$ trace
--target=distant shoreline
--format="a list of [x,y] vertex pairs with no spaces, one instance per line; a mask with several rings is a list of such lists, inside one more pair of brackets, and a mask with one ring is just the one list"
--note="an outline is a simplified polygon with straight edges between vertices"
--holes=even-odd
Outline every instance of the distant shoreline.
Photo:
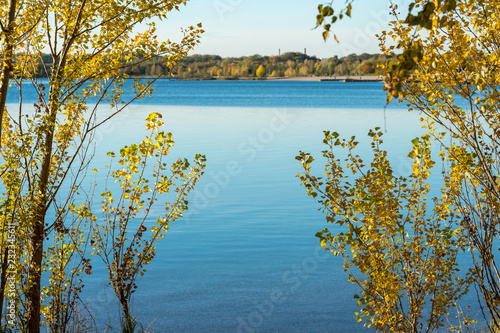
[[286,77],[281,78],[279,77],[275,78],[273,77],[265,79],[273,82],[273,80],[284,81],[329,81],[352,82],[379,82],[383,81],[383,78],[378,76],[332,76],[330,77]]
[[232,79],[220,78],[213,78],[209,79],[203,78],[192,78],[180,79],[172,78],[173,80],[182,81],[285,81],[283,82],[291,81],[295,81],[322,82],[328,81],[347,82],[382,82],[384,77],[376,76],[336,76],[324,77],[310,76],[308,77],[267,77],[263,79],[250,78],[246,77],[241,77]]

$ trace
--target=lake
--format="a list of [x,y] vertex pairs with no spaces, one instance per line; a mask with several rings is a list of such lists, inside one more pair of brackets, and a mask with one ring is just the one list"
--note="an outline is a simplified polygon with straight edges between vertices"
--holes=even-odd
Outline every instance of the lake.
[[[326,223],[318,204],[306,194],[296,175],[303,170],[295,158],[301,150],[316,156],[315,174],[322,175],[324,166],[321,160],[323,130],[338,131],[345,137],[356,135],[363,144],[369,129],[378,126],[386,132],[384,140],[397,174],[408,174],[411,170],[407,155],[411,147],[410,140],[424,133],[420,126],[417,114],[409,113],[402,105],[390,104],[385,111],[385,95],[382,83],[219,81],[183,82],[161,80],[156,83],[154,97],[138,101],[110,123],[98,131],[96,138],[97,148],[93,166],[102,169],[108,160],[105,153],[139,141],[144,135],[144,119],[153,111],[163,113],[166,130],[172,132],[176,144],[172,151],[173,156],[193,157],[196,152],[207,156],[207,170],[190,198],[190,210],[184,219],[171,224],[167,235],[159,244],[156,255],[144,277],[139,278],[139,287],[133,300],[133,313],[145,327],[149,326],[160,332],[364,332],[363,325],[356,322],[354,313],[358,310],[354,297],[357,288],[347,281],[347,274],[341,269],[341,259],[321,251],[315,233],[327,227],[334,230],[333,226]],[[117,304],[105,271],[95,257],[93,275],[86,279],[83,297],[96,316],[100,328],[109,320],[116,325]],[[366,144],[359,155],[370,153]],[[28,95],[26,103],[33,103]]]

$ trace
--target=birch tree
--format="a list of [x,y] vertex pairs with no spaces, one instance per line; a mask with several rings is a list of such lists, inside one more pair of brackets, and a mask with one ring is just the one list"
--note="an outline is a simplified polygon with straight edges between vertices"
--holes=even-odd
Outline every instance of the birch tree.
[[[2,285],[8,271],[14,271],[17,288],[16,300],[18,327],[31,332],[40,332],[41,315],[48,315],[54,306],[43,305],[43,299],[55,297],[54,290],[42,284],[42,276],[49,267],[62,267],[60,273],[69,272],[59,260],[81,259],[74,272],[90,269],[89,260],[81,249],[88,241],[88,236],[81,233],[82,223],[92,222],[88,201],[76,203],[92,152],[91,145],[96,129],[122,111],[131,101],[151,94],[153,87],[152,82],[135,81],[131,89],[134,97],[125,100],[123,91],[126,76],[120,76],[120,70],[127,68],[132,70],[142,62],[158,56],[165,57],[166,66],[170,66],[197,44],[202,31],[201,24],[183,29],[184,37],[178,42],[157,40],[155,21],[166,19],[168,14],[186,4],[186,0],[159,0],[143,1],[133,0],[29,1],[19,2],[13,0],[0,6],[0,18],[3,41],[0,89],[1,144],[3,192],[1,221],[5,240],[9,224],[17,229],[16,240],[15,263],[4,264],[9,255],[6,245],[3,246]],[[31,109],[21,102],[16,108],[5,106],[9,77],[22,94],[23,83],[30,82],[38,92],[39,100]],[[51,63],[43,67],[44,74],[50,78],[45,86],[37,80],[38,67],[44,52],[49,52]],[[110,105],[111,113],[106,117],[98,117],[99,104]],[[63,278],[52,269],[50,283],[56,283]],[[63,188],[70,188],[62,200],[57,198]],[[48,238],[55,242],[51,247],[44,243]],[[76,280],[73,288],[79,288]]]

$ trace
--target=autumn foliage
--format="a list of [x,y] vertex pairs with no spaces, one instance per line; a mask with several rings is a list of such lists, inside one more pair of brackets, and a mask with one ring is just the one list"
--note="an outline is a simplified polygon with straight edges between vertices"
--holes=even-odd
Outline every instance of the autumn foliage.
[[[123,68],[135,68],[143,62],[158,56],[165,57],[165,65],[171,67],[197,43],[202,32],[201,24],[184,29],[180,41],[160,41],[156,38],[154,20],[166,19],[168,13],[185,4],[186,0],[116,1],[67,0],[47,1],[21,1],[4,1],[0,7],[0,36],[2,40],[0,70],[0,147],[2,194],[0,202],[1,272],[0,304],[8,303],[8,308],[0,309],[4,329],[16,331],[39,332],[41,328],[54,332],[79,331],[87,329],[88,322],[77,317],[85,308],[79,297],[86,275],[92,274],[92,253],[88,251],[92,242],[92,226],[103,224],[92,211],[94,186],[82,187],[93,153],[93,141],[97,129],[120,113],[131,101],[151,95],[153,82],[135,80],[131,87],[132,99],[125,98],[123,89],[127,75],[122,73]],[[29,83],[38,93],[38,101],[33,107],[21,103],[14,107],[5,105],[9,84],[22,93],[23,85]],[[194,173],[181,197],[185,196],[202,172],[202,158],[197,158],[198,169],[191,170],[188,162],[181,167]],[[152,153],[164,156],[163,140],[157,137]],[[37,81],[41,70],[49,82],[44,84]],[[134,317],[124,309],[125,322],[130,323]],[[137,264],[140,268],[145,265],[128,259],[127,267]],[[136,155],[142,157],[141,164],[148,161],[140,149]],[[128,164],[125,172],[135,172],[136,166]],[[158,177],[168,177],[163,164]],[[121,211],[110,212],[118,220]],[[162,181],[150,180],[152,188]],[[179,176],[179,167],[173,167],[173,172]],[[107,110],[106,116],[99,116],[103,109]],[[129,281],[137,275],[127,274]],[[182,216],[177,207],[176,218]],[[47,57],[51,66],[46,68]],[[171,220],[163,221],[164,227]],[[151,22],[140,27],[140,23]],[[142,226],[138,232],[144,233]]]
[[[310,168],[313,158],[304,152],[298,158],[305,169],[300,178],[308,193],[317,199],[325,211],[327,220],[348,230],[336,234],[326,230],[318,234],[324,248],[344,257],[344,268],[351,271],[350,279],[360,287],[359,305],[368,325],[383,331],[436,331],[443,321],[439,317],[448,315],[448,308],[454,306],[459,296],[473,283],[478,293],[478,301],[484,317],[484,325],[493,331],[500,329],[500,277],[496,260],[500,235],[499,146],[500,125],[498,105],[500,80],[498,70],[500,65],[498,33],[500,26],[500,8],[497,1],[416,0],[410,3],[408,16],[400,17],[397,5],[390,5],[394,19],[389,30],[379,35],[382,49],[390,61],[378,64],[384,75],[388,101],[395,100],[406,104],[411,111],[420,113],[423,127],[428,129],[428,134],[414,141],[410,155],[413,165],[413,173],[405,178],[394,178],[385,153],[379,148],[380,134],[372,131],[374,159],[367,168],[353,151],[357,143],[353,139],[341,141],[336,134],[326,133],[325,143],[328,148],[323,155],[326,160],[325,179],[313,176]],[[425,196],[430,192],[425,182],[430,172],[442,172],[443,185],[440,196],[431,201]],[[343,18],[342,11],[338,14],[330,5],[319,6],[318,24]],[[432,168],[433,162],[427,157],[431,143],[441,148],[440,157],[443,167],[441,171]],[[464,249],[472,256],[472,267],[459,267],[455,260],[457,252]],[[457,331],[468,330],[471,322],[462,312]],[[341,148],[349,151],[344,167],[337,157]],[[348,17],[356,1],[348,1],[343,11]],[[325,39],[330,33],[331,26],[327,24],[323,27]],[[428,307],[420,307],[418,301],[422,295]],[[436,295],[437,288],[447,290],[446,295]],[[457,278],[458,270],[464,279]],[[418,274],[411,273],[416,266]],[[351,170],[349,177],[344,170]]]
[[[388,152],[382,149],[382,132],[377,128],[367,134],[372,140],[373,159],[366,163],[355,151],[359,144],[354,137],[347,140],[340,138],[338,133],[325,132],[323,156],[326,160],[325,177],[312,176],[311,168],[314,158],[308,154],[302,153],[297,157],[305,171],[299,176],[309,195],[316,199],[321,205],[328,222],[335,224],[336,233],[326,229],[317,234],[323,247],[332,253],[343,257],[343,267],[349,274],[349,280],[360,288],[359,294],[355,295],[360,310],[357,314],[358,321],[365,321],[367,326],[385,332],[416,332],[437,330],[445,324],[445,316],[458,299],[469,290],[470,279],[461,277],[456,260],[458,253],[465,251],[466,242],[456,228],[459,215],[456,208],[447,197],[437,198],[430,202],[427,197],[431,189],[427,180],[434,163],[430,156],[430,141],[428,135],[415,139],[409,156],[412,160],[413,172],[409,175],[395,176],[388,159]],[[434,208],[427,208],[430,203]]]

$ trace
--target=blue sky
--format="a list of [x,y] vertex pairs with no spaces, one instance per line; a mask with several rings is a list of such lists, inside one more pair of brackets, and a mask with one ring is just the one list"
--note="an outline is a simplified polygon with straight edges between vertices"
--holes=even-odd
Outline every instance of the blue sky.
[[[337,44],[332,38],[325,43],[322,38],[320,30],[313,30],[318,5],[322,1],[310,0],[190,0],[186,7],[181,7],[181,11],[171,13],[169,20],[156,25],[161,39],[179,38],[179,28],[202,22],[206,31],[200,44],[192,53],[205,54],[216,54],[226,57],[258,54],[263,55],[277,55],[280,48],[281,52],[296,51],[303,52],[305,47],[308,54],[324,58],[336,55],[343,56],[353,53],[378,53],[378,41],[374,34],[386,29],[389,21],[389,0],[358,0],[354,3],[353,19],[344,19],[334,25],[341,44]],[[404,9],[410,1],[398,0]],[[337,0],[338,6],[343,4],[345,0]]]

